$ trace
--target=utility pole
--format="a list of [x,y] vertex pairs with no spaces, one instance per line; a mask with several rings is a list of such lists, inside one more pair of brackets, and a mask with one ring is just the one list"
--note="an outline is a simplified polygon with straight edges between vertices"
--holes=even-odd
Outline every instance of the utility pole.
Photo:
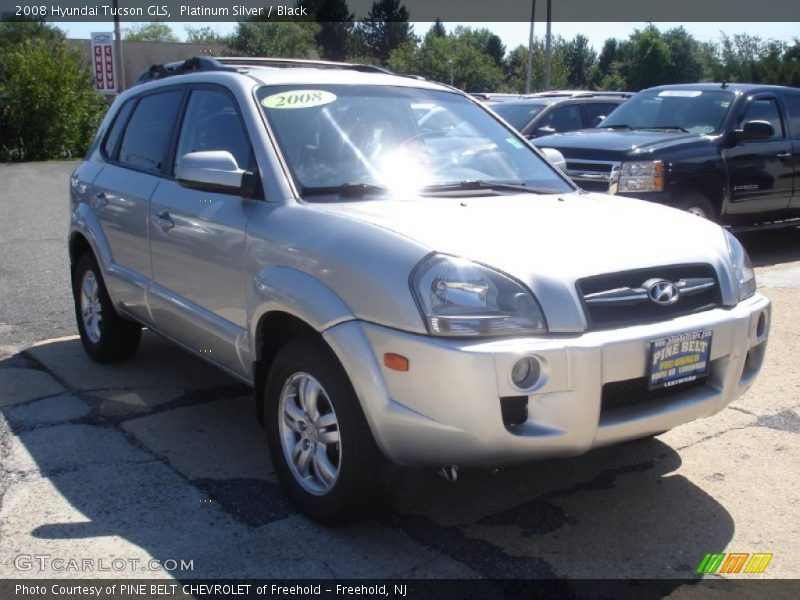
[[533,59],[534,28],[535,18],[536,0],[532,0],[531,17],[528,50],[526,75],[525,88],[525,94],[529,94],[531,90],[532,63]]
[[123,60],[121,38],[121,33],[119,15],[119,5],[118,0],[113,0],[114,16],[115,52],[117,64],[117,76],[118,93],[120,93],[126,88],[125,77],[123,66]]
[[547,0],[547,21],[546,30],[545,65],[544,82],[543,86],[545,91],[550,89],[552,54],[552,37],[551,33],[552,15],[552,0]]

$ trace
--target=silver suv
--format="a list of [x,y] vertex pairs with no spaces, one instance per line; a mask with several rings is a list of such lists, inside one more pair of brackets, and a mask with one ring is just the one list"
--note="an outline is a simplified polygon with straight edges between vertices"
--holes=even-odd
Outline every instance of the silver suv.
[[635,200],[582,192],[511,127],[467,95],[447,86],[357,65],[253,59],[200,59],[154,68],[112,105],[86,158],[72,175],[69,244],[77,321],[85,351],[101,363],[128,358],[138,349],[142,324],[254,387],[258,418],[265,428],[274,467],[287,495],[308,515],[326,524],[357,519],[382,501],[389,465],[436,467],[452,479],[460,466],[490,466],[582,453],[599,446],[658,434],[687,421],[716,413],[749,388],[763,364],[770,320],[770,301],[756,293],[753,268],[739,241],[711,222],[673,209]]

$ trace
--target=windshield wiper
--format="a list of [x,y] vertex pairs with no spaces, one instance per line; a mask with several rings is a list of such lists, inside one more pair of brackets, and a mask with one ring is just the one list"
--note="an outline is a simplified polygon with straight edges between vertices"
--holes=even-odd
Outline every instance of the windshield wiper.
[[300,196],[329,195],[337,195],[347,197],[363,197],[369,194],[380,194],[389,192],[387,187],[360,182],[358,183],[346,183],[335,186],[319,186],[315,187],[311,186],[301,187],[300,192]]
[[657,130],[672,130],[679,131],[687,133],[691,133],[688,130],[678,125],[663,125],[661,126],[653,126],[644,128],[642,129]]
[[618,129],[635,130],[635,128],[627,124],[620,124],[606,125],[601,123],[600,127],[602,128],[611,129]]
[[480,180],[466,180],[461,182],[437,184],[424,187],[420,191],[423,193],[430,193],[456,191],[490,190],[503,191],[513,191],[538,194],[543,193],[555,193],[554,190],[530,187],[524,184],[507,183],[505,182]]

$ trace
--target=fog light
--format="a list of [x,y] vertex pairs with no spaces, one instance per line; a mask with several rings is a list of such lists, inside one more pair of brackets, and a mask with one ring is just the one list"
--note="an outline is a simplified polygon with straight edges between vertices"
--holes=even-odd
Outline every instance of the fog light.
[[521,389],[527,389],[533,387],[538,381],[540,374],[540,366],[538,361],[531,357],[525,357],[518,360],[514,365],[511,372],[512,383],[517,387]]

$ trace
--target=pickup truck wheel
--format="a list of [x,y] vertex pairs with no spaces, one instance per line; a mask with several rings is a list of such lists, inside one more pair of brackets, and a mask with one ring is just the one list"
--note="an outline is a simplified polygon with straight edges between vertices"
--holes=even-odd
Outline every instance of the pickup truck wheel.
[[675,207],[710,221],[715,221],[716,216],[712,205],[704,195],[698,192],[690,192],[684,196],[684,199]]
[[77,323],[83,348],[93,360],[103,363],[114,362],[127,359],[134,355],[138,348],[141,337],[141,326],[137,323],[121,317],[116,311],[106,289],[98,264],[92,254],[86,253],[81,257],[75,270],[72,284]]
[[305,515],[324,524],[336,524],[358,520],[372,511],[383,494],[382,483],[386,462],[375,442],[349,379],[333,354],[322,342],[313,338],[301,338],[290,342],[280,350],[273,362],[268,376],[264,395],[267,438],[274,469],[285,493]]

